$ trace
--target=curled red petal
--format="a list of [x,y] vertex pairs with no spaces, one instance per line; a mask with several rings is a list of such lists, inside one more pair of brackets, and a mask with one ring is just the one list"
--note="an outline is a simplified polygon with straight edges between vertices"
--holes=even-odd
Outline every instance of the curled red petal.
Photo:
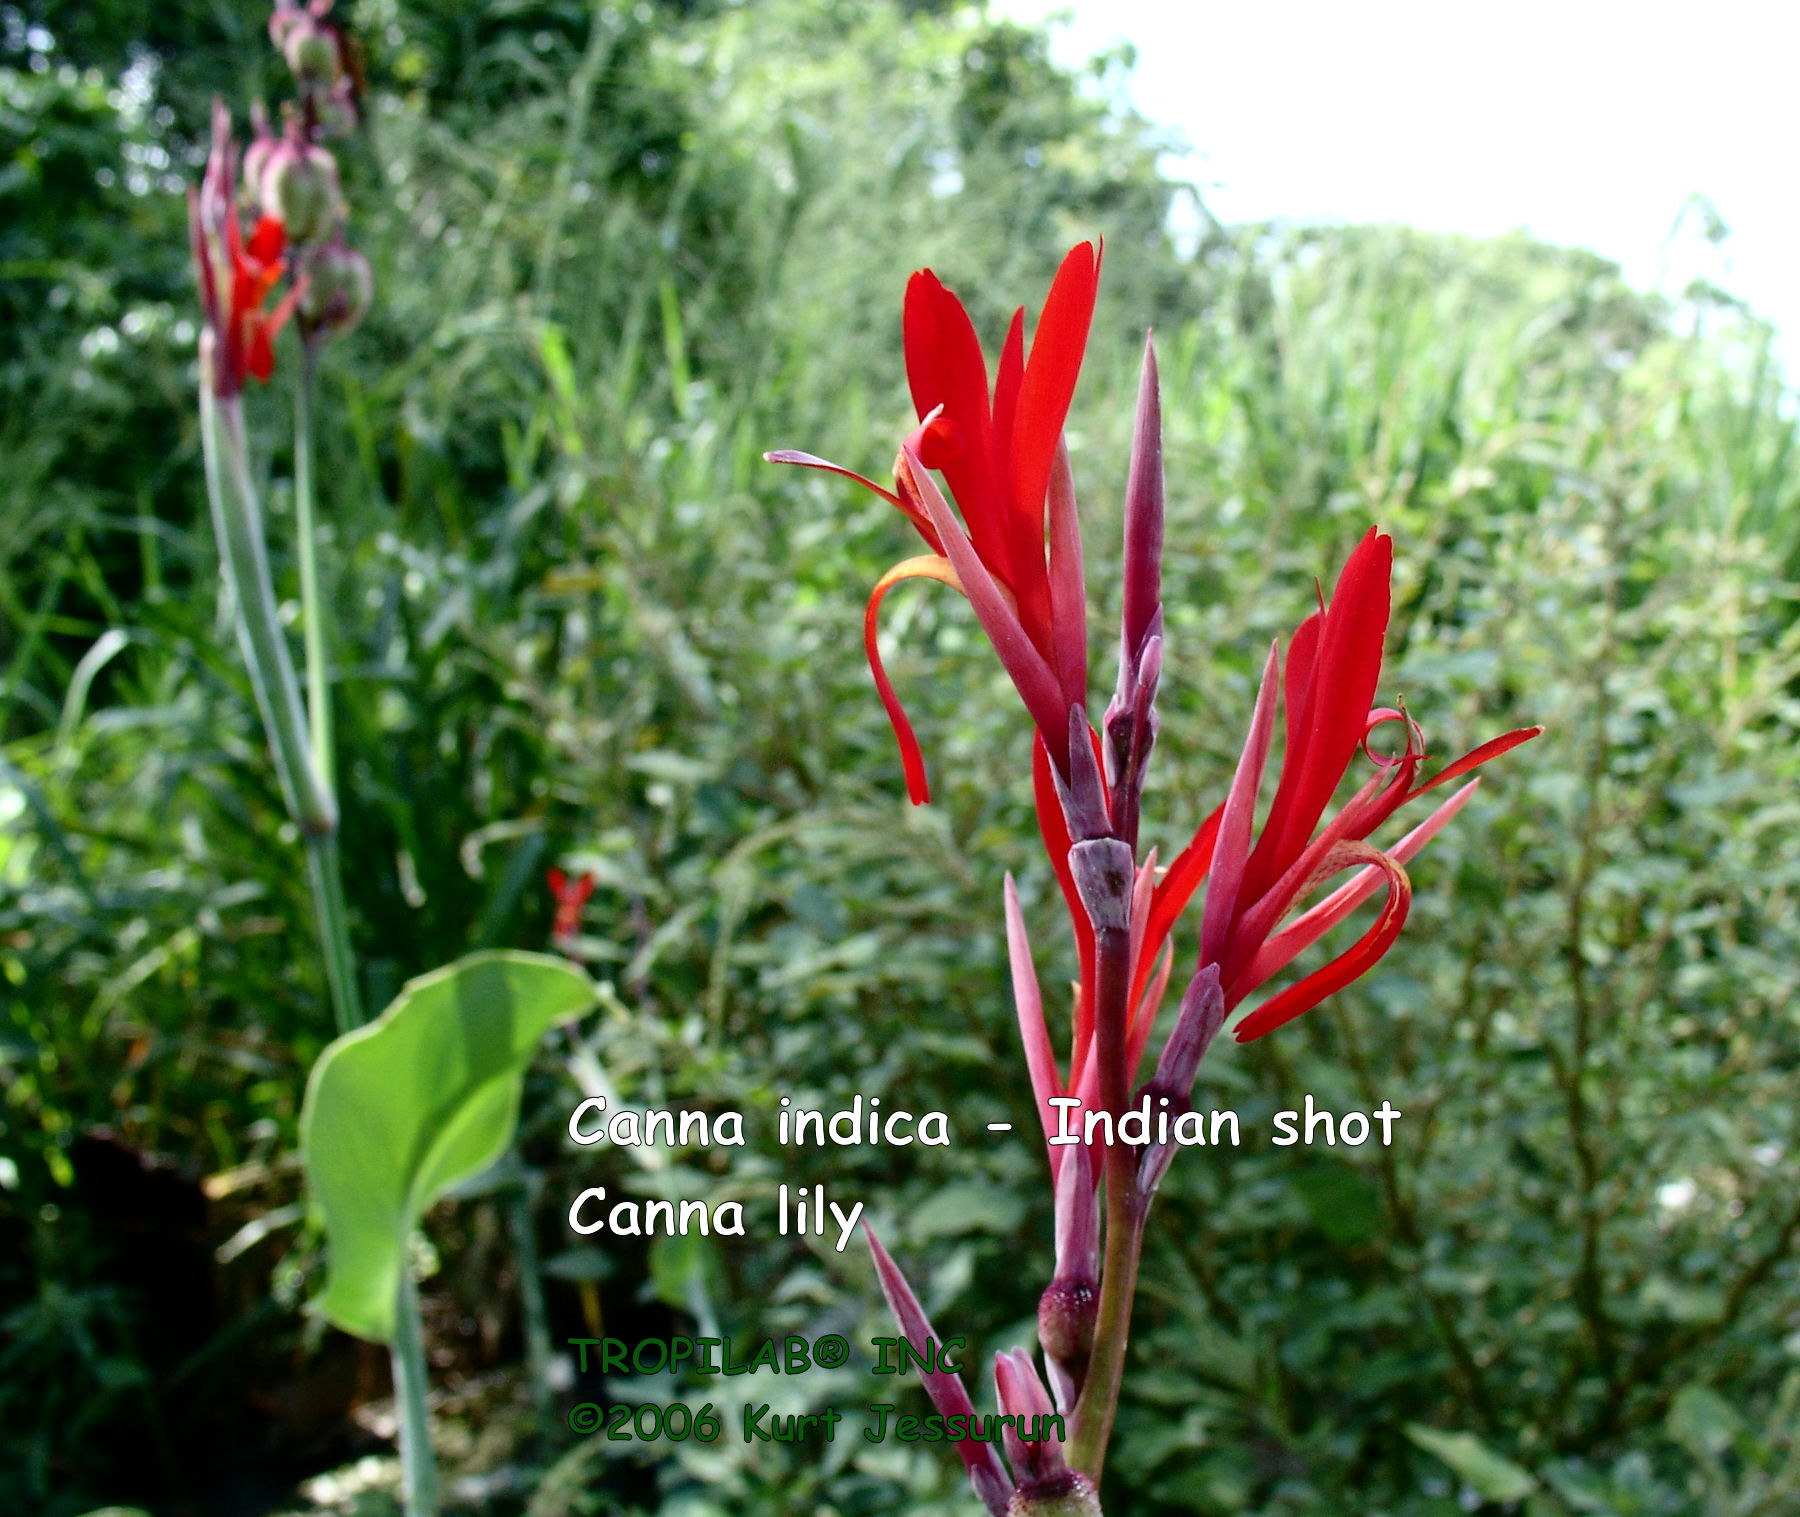
[[[1369,866],[1266,940],[1233,985],[1235,997],[1242,999],[1281,970],[1299,954],[1343,920],[1382,885],[1383,875],[1379,868]],[[1478,777],[1451,795],[1420,824],[1384,852],[1395,862],[1404,866],[1463,808],[1481,783]]]
[[1365,842],[1340,843],[1333,856],[1343,860],[1341,868],[1361,863],[1377,866],[1388,878],[1388,897],[1378,917],[1361,939],[1345,952],[1257,1008],[1237,1026],[1234,1034],[1238,1042],[1252,1041],[1293,1020],[1365,974],[1389,950],[1403,928],[1410,906],[1411,886],[1403,866]]
[[864,629],[865,651],[878,692],[899,745],[909,798],[915,806],[929,802],[929,791],[922,753],[902,705],[883,666],[878,644],[878,620],[881,603],[889,590],[902,581],[918,578],[931,578],[961,592],[961,584],[951,563],[937,555],[922,555],[904,561],[887,571],[875,585],[866,607]]

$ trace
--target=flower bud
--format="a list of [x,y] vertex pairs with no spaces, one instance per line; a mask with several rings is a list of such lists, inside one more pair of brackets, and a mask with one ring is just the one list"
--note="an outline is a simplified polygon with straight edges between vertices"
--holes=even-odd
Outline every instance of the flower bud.
[[280,139],[271,130],[267,112],[259,102],[253,105],[251,115],[253,130],[252,139],[243,152],[242,163],[242,177],[245,188],[251,198],[257,202],[260,209],[262,179],[267,169],[271,154],[278,147]]
[[336,29],[322,20],[323,10],[303,9],[290,3],[279,3],[270,22],[271,37],[282,52],[297,82],[303,87],[333,86],[344,73],[343,45]]
[[1085,1368],[1092,1346],[1098,1313],[1099,1295],[1096,1285],[1090,1280],[1055,1280],[1041,1295],[1038,1310],[1038,1338],[1046,1356],[1079,1375]]
[[329,151],[313,145],[291,130],[266,152],[256,193],[264,212],[282,221],[290,244],[301,245],[318,241],[332,232],[343,211],[336,163]]
[[1014,1492],[1006,1509],[1007,1517],[1102,1517],[1102,1511],[1095,1488],[1086,1476],[1073,1470],[1047,1480],[1020,1485]]
[[372,301],[372,273],[367,257],[343,243],[341,236],[306,253],[301,266],[305,279],[295,313],[305,335],[340,336],[354,328],[366,313]]

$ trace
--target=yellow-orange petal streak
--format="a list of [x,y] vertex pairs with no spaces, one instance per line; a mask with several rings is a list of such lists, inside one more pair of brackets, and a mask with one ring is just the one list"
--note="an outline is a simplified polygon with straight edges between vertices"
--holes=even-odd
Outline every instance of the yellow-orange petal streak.
[[866,607],[864,626],[865,651],[879,694],[899,746],[910,800],[917,806],[929,801],[929,790],[921,751],[903,708],[882,663],[878,645],[878,620],[881,603],[889,590],[903,581],[922,578],[935,580],[963,594],[963,587],[949,559],[928,553],[902,561],[886,572],[875,585]]

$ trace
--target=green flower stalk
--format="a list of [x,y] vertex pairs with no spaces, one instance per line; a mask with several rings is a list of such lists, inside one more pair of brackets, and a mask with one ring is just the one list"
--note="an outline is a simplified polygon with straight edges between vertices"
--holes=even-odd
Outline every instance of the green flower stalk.
[[338,812],[328,772],[312,748],[300,687],[283,630],[268,560],[262,510],[249,463],[242,402],[246,380],[267,380],[273,368],[273,339],[292,314],[305,285],[295,285],[271,311],[263,308],[282,273],[286,236],[279,220],[263,215],[247,242],[243,237],[234,197],[238,161],[228,111],[215,104],[212,152],[203,184],[190,197],[190,223],[204,319],[201,341],[201,426],[208,494],[224,578],[232,599],[238,636],[288,811],[305,840],[314,907],[338,1026],[344,1031],[363,1022],[350,948],[337,851]]

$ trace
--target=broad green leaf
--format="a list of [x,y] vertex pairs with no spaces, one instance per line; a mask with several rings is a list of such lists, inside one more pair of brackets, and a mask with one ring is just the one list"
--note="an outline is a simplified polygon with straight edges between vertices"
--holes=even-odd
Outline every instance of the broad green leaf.
[[515,952],[482,952],[411,981],[376,1021],[340,1037],[325,1049],[312,1070],[301,1119],[301,1145],[312,1196],[324,1215],[329,1248],[328,1286],[314,1308],[338,1327],[375,1342],[390,1341],[406,1241],[424,1210],[450,1187],[498,1160],[512,1139],[520,1097],[521,1077],[546,1029],[595,1003],[595,989],[584,972],[560,958]]
[[1441,1460],[1484,1500],[1502,1502],[1520,1501],[1537,1489],[1537,1481],[1530,1472],[1495,1452],[1473,1435],[1465,1432],[1449,1432],[1409,1422],[1405,1428],[1406,1435],[1417,1446]]

